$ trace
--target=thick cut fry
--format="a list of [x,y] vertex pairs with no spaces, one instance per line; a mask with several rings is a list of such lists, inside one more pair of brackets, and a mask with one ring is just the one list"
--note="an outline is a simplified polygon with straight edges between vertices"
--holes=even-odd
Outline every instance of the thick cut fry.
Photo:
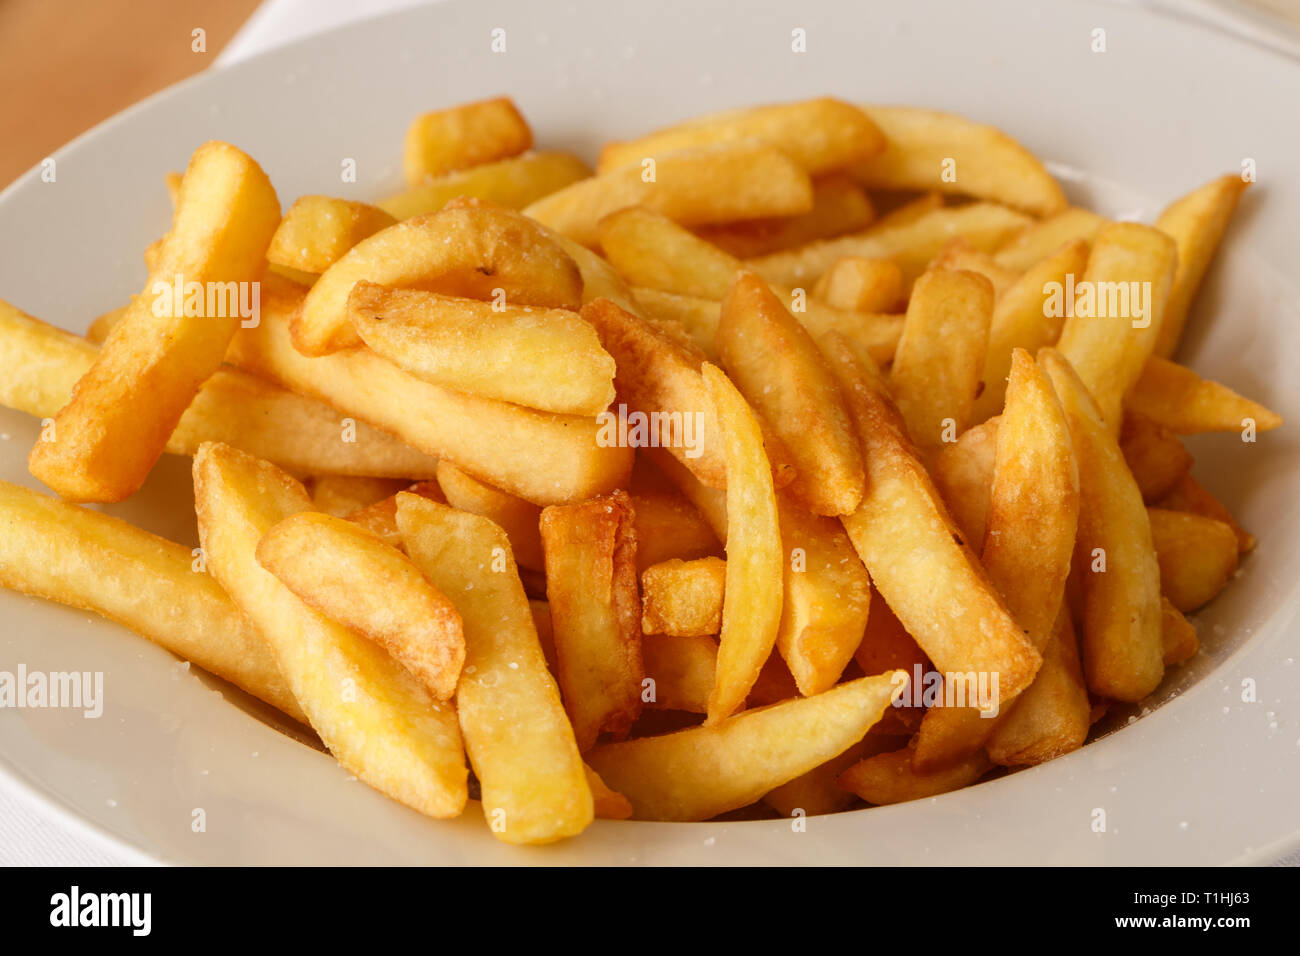
[[782,547],[774,486],[758,420],[737,389],[718,368],[705,363],[702,373],[707,393],[716,414],[725,455],[727,523],[725,593],[716,680],[708,705],[708,723],[715,726],[742,707],[775,643],[782,612]]
[[[346,516],[348,519],[376,535],[387,544],[404,551],[404,545],[396,521],[396,493],[367,507],[357,510]],[[436,481],[416,482],[404,490],[445,504],[445,499]]]
[[158,537],[111,516],[72,505],[13,484],[0,481],[0,585],[30,595],[98,613],[259,698],[304,724],[308,722],[282,675],[268,646],[188,547]]
[[932,478],[944,502],[966,541],[979,548],[984,540],[996,456],[997,438],[1001,417],[997,416],[969,429],[954,443],[945,445],[936,458],[932,473]]
[[971,785],[992,769],[992,763],[983,751],[940,771],[921,775],[913,765],[913,750],[906,748],[900,750],[869,757],[845,770],[838,779],[839,786],[854,793],[870,804],[885,805],[932,797]]
[[195,456],[194,473],[199,532],[210,571],[267,640],[284,676],[317,733],[345,770],[391,797],[423,813],[437,817],[458,816],[467,801],[467,773],[455,712],[450,704],[441,704],[383,649],[311,609],[256,562],[256,546],[265,533],[288,516],[311,509],[303,486],[271,465],[222,444],[204,444]]
[[1162,640],[1163,660],[1166,668],[1183,663],[1195,655],[1199,650],[1199,641],[1195,626],[1165,596],[1162,600]]
[[838,260],[818,279],[813,291],[815,296],[835,308],[863,312],[882,312],[894,309],[903,297],[902,274],[897,264],[888,259],[849,256]]
[[603,349],[594,329],[572,311],[495,304],[416,290],[394,290],[363,281],[354,285],[347,301],[348,316],[366,345],[414,376],[437,385],[542,410],[564,414],[597,415],[613,401],[615,362]]
[[355,245],[375,233],[396,223],[396,219],[385,211],[365,203],[317,195],[308,195],[295,200],[273,235],[266,254],[268,262],[280,267],[318,275],[324,272]]
[[[166,452],[191,456],[203,441],[222,441],[295,472],[390,477],[432,475],[436,460],[363,423],[355,424],[355,441],[344,442],[341,415],[326,405],[235,369],[221,368],[204,383],[170,437]],[[43,419],[50,418],[66,403],[78,379],[92,366],[98,350],[81,338],[48,325],[0,301],[0,403]],[[270,295],[272,283],[266,283],[263,290]]]
[[411,557],[436,587],[452,598],[463,620],[467,658],[457,693],[457,709],[467,751],[481,788],[483,810],[493,834],[507,843],[544,844],[582,831],[593,819],[593,801],[584,766],[555,681],[548,672],[531,611],[519,581],[506,534],[492,522],[404,492],[398,496],[398,522]]
[[890,376],[890,384],[911,439],[931,458],[944,444],[955,441],[971,424],[973,406],[984,361],[994,304],[993,285],[983,276],[972,272],[927,271],[918,279],[908,306],[907,317]]
[[976,273],[986,278],[991,284],[994,292],[995,300],[1000,300],[1012,285],[1017,281],[1021,274],[1018,270],[1012,270],[998,265],[989,253],[974,249],[964,238],[957,238],[945,245],[929,266],[929,270],[964,271]]
[[1244,530],[1235,520],[1227,508],[1189,474],[1182,477],[1165,496],[1155,503],[1159,507],[1176,511],[1189,512],[1218,520],[1230,526],[1237,538],[1239,552],[1244,553],[1253,549],[1256,544],[1255,536]]
[[504,299],[509,305],[577,309],[582,301],[582,279],[577,266],[566,253],[534,224],[505,209],[463,206],[399,222],[357,244],[324,273],[309,292],[293,322],[294,345],[306,355],[317,356],[359,345],[361,340],[349,320],[348,297],[356,283],[363,280],[396,288],[413,288],[487,301]]
[[199,147],[191,159],[173,224],[144,293],[134,299],[91,366],[29,455],[30,472],[66,498],[83,501],[119,501],[136,492],[165,448],[172,433],[204,382],[219,368],[226,348],[241,321],[241,307],[254,299],[240,285],[258,282],[264,269],[266,249],[280,216],[278,200],[265,174],[252,159],[226,143],[211,142]]
[[532,147],[533,139],[532,130],[509,97],[497,97],[421,114],[412,122],[406,134],[403,156],[403,169],[408,186],[416,186],[431,178],[467,168],[516,156]]
[[450,201],[459,197],[473,197],[487,200],[512,209],[521,209],[541,198],[591,175],[590,169],[583,161],[568,153],[542,151],[530,153],[448,174],[429,180],[379,202],[378,207],[400,220],[441,211]]
[[601,778],[632,801],[636,820],[703,820],[752,803],[771,790],[836,757],[863,738],[885,711],[902,675],[886,674],[852,681],[814,697],[797,699],[742,713],[715,726],[706,725],[669,734],[601,746],[588,754],[588,761]]
[[705,714],[715,678],[718,645],[714,638],[705,636],[687,637],[675,637],[664,635],[650,635],[643,639],[642,646],[645,675],[653,683],[646,706],[659,709]]
[[[1074,291],[1069,283],[1044,307],[1067,314],[1057,347],[1090,391],[1112,435],[1117,435],[1121,424],[1121,407],[1125,394],[1139,378],[1156,342],[1178,258],[1173,241],[1156,229],[1135,223],[1121,222],[1104,226],[1094,239],[1084,276]],[[1071,303],[1070,292],[1078,291]]]
[[849,177],[841,173],[813,180],[813,206],[809,212],[794,216],[701,227],[699,233],[703,238],[732,255],[742,258],[752,257],[865,228],[875,219],[874,210],[864,190]]
[[524,214],[586,246],[595,246],[599,238],[597,225],[604,216],[630,206],[643,206],[684,225],[691,226],[803,214],[813,209],[813,189],[807,174],[783,152],[757,143],[735,143],[674,152],[638,160],[573,184],[528,205]]
[[1000,693],[1010,698],[1029,684],[1041,659],[1010,614],[957,528],[905,434],[900,416],[882,394],[868,384],[861,368],[843,343],[831,342],[830,356],[863,442],[868,472],[866,494],[857,512],[841,519],[876,588],[941,672],[998,674]]
[[1178,265],[1154,353],[1165,358],[1172,355],[1177,347],[1187,318],[1189,309],[1243,191],[1250,184],[1239,174],[1229,174],[1214,180],[1175,201],[1163,211],[1154,226],[1171,237],[1177,246]]
[[998,248],[994,255],[995,261],[1002,267],[1019,270],[1027,270],[1065,244],[1081,241],[1088,245],[1108,220],[1091,210],[1078,207],[1071,207],[1029,225]]
[[756,142],[779,149],[811,174],[818,174],[868,160],[886,147],[881,133],[863,111],[843,101],[824,97],[810,100],[752,107],[701,116],[630,141],[607,143],[602,150],[598,169],[602,172],[678,150],[722,144]]
[[264,303],[262,320],[257,329],[243,329],[233,342],[229,356],[234,364],[333,406],[342,413],[369,422],[434,457],[452,460],[459,468],[538,505],[580,500],[615,488],[626,479],[632,460],[632,450],[598,444],[599,424],[595,419],[554,415],[449,390],[418,380],[365,349],[309,359],[296,350],[290,338],[287,313],[292,307],[292,298]]
[[622,820],[630,818],[633,812],[631,804],[623,795],[609,788],[589,766],[584,765],[588,784],[592,792],[593,800],[594,814],[597,819],[609,819]]
[[691,560],[721,555],[722,547],[717,536],[695,507],[682,496],[674,492],[634,492],[631,497],[635,514],[638,544],[637,553],[638,570],[641,574],[649,567],[671,559]]
[[1126,407],[1179,434],[1194,434],[1213,431],[1269,431],[1281,426],[1283,420],[1281,416],[1260,404],[1243,397],[1220,383],[1202,378],[1190,369],[1159,357],[1152,357],[1145,365],[1126,398]]
[[1159,565],[1162,592],[1179,611],[1192,611],[1211,601],[1235,574],[1238,566],[1238,551],[1236,535],[1229,525],[1209,517],[1159,508],[1149,508],[1148,513],[1155,550]]
[[797,474],[787,491],[802,505],[818,515],[851,514],[861,499],[865,477],[861,451],[839,388],[811,336],[758,277],[742,273],[724,298],[715,342],[725,370],[753,408],[770,424],[788,451]]
[[675,637],[714,636],[720,632],[724,596],[725,562],[715,556],[688,561],[673,559],[648,567],[641,575],[642,597],[641,631],[646,635],[659,634]]
[[440,461],[437,470],[438,483],[448,503],[454,508],[490,519],[507,533],[516,561],[523,567],[538,571],[545,571],[539,524],[542,508],[481,481],[463,471],[448,461]]
[[465,657],[465,645],[460,618],[450,601],[429,582],[405,555],[355,523],[323,513],[300,512],[276,524],[260,540],[256,552],[258,562],[307,605],[385,649],[439,700],[448,701],[453,696]]
[[1038,360],[1050,377],[1067,415],[1080,479],[1080,506],[1074,563],[1081,583],[1082,613],[1082,657],[1088,687],[1094,694],[1136,703],[1156,688],[1163,676],[1160,611],[1160,576],[1148,515],[1137,485],[1125,465],[1121,451],[1081,379],[1058,351],[1043,349]]
[[589,750],[603,731],[618,739],[625,737],[641,711],[641,684],[644,674],[641,652],[641,611],[636,572],[636,534],[631,503],[625,491],[616,491],[612,495],[573,505],[547,507],[541,514],[540,526],[547,576],[547,593],[556,650],[559,683],[580,752]]
[[406,489],[411,482],[400,479],[376,478],[340,475],[321,475],[310,480],[307,484],[314,506],[317,510],[336,517],[345,517],[395,495],[398,491]]
[[1050,215],[1067,207],[1063,190],[1035,155],[1002,131],[949,113],[903,106],[865,106],[864,110],[879,127],[886,137],[886,148],[880,155],[853,169],[857,178],[870,188],[931,190],[992,200],[1041,216]]
[[980,422],[1000,413],[1003,405],[1012,351],[1021,347],[1033,355],[1042,347],[1055,344],[1065,319],[1063,315],[1055,316],[1045,307],[1054,286],[1064,287],[1070,276],[1082,275],[1087,260],[1088,246],[1085,241],[1076,240],[1061,247],[1029,267],[997,300],[993,314],[978,395],[975,400],[973,421]]
[[1145,501],[1154,502],[1169,492],[1189,471],[1194,459],[1175,434],[1169,429],[1133,412],[1129,412],[1124,415],[1120,436],[1120,447],[1130,471],[1136,481]]

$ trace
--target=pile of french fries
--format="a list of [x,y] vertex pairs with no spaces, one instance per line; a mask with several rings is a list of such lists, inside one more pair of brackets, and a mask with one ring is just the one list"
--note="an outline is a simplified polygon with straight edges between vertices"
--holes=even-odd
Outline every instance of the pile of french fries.
[[[603,148],[595,172],[567,153],[532,152],[533,131],[504,97],[433,112],[412,123],[403,152],[407,189],[376,204],[305,195],[283,212],[266,173],[236,147],[205,143],[171,187],[175,220],[145,256],[150,278],[141,294],[76,337],[0,302],[0,402],[43,420],[28,466],[58,497],[0,483],[0,584],[107,616],[310,726],[345,770],[419,813],[455,817],[475,795],[491,832],[508,843],[539,844],[578,834],[597,817],[674,821],[812,815],[931,796],[1078,749],[1111,703],[1142,701],[1199,648],[1189,613],[1215,598],[1255,541],[1195,479],[1180,435],[1216,431],[1249,438],[1281,425],[1277,414],[1172,360],[1200,283],[1247,182],[1226,175],[1177,200],[1149,227],[1073,207],[1039,160],[1002,132],[942,112],[818,99],[711,115]],[[199,552],[76,503],[119,501],[137,492],[163,452],[192,456]],[[211,289],[260,289],[255,322],[214,305]],[[160,310],[157,291],[175,283],[197,297]],[[995,699],[957,695],[988,678]]]

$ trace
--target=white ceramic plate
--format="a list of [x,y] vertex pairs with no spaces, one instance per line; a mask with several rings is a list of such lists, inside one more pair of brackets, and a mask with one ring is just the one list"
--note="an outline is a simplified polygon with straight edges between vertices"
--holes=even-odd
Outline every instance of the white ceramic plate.
[[[308,191],[372,199],[398,186],[400,141],[409,118],[427,108],[504,92],[516,97],[545,144],[593,153],[602,138],[629,135],[700,111],[818,94],[947,108],[1003,126],[1051,161],[1075,199],[1149,218],[1168,199],[1253,157],[1259,170],[1194,318],[1182,358],[1299,421],[1300,313],[1291,276],[1300,262],[1299,67],[1294,61],[1189,23],[1110,3],[761,2],[516,2],[439,4],[322,35],[181,85],[130,110],[58,152],[55,184],[29,173],[0,196],[0,297],[76,332],[142,286],[141,251],[170,221],[161,178],[207,138],[231,140],[261,161],[286,202]],[[783,822],[668,824],[598,822],[578,839],[542,850],[517,850],[494,841],[473,808],[456,822],[427,821],[350,779],[334,762],[231,703],[232,692],[121,629],[83,613],[0,592],[0,669],[103,670],[107,704],[98,721],[59,710],[0,710],[0,766],[43,799],[152,859],[199,863],[1180,863],[1272,860],[1300,844],[1300,664],[1295,664],[1300,528],[1296,446],[1287,428],[1246,446],[1230,435],[1195,441],[1199,476],[1261,539],[1237,581],[1198,618],[1205,652],[1152,698],[1148,716],[1059,761],[937,799],[810,820],[803,834]],[[194,541],[187,460],[166,458],[139,496],[110,510],[177,540]],[[0,409],[0,478],[30,484],[24,458],[37,433],[33,420]],[[490,52],[491,30],[506,29],[507,53]],[[343,160],[356,160],[359,182],[340,183]],[[793,29],[807,30],[807,54],[790,51]],[[1106,30],[1107,53],[1090,52],[1093,28]],[[1242,702],[1245,679],[1256,682],[1257,703]],[[1091,828],[1098,807],[1107,813],[1107,833]],[[207,817],[205,833],[190,827],[199,807]]]

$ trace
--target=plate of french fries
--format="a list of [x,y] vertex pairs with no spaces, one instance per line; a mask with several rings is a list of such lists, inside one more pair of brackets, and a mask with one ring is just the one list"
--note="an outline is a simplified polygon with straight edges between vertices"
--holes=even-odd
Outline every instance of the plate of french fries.
[[[1300,337],[1293,271],[1300,186],[1290,173],[1298,133],[1239,102],[1246,62],[1294,92],[1300,70],[1271,54],[1135,10],[1064,5],[1047,26],[1024,21],[1029,4],[875,10],[828,3],[729,23],[726,50],[712,30],[670,31],[676,3],[637,13],[583,0],[571,6],[442,4],[321,36],[183,84],[80,139],[0,194],[0,724],[0,767],[43,800],[151,859],[216,863],[1156,863],[1270,860],[1295,843],[1300,740],[1295,622],[1299,561],[1293,377]],[[1213,55],[1222,88],[1178,85]],[[721,23],[721,9],[689,4],[692,18]]]

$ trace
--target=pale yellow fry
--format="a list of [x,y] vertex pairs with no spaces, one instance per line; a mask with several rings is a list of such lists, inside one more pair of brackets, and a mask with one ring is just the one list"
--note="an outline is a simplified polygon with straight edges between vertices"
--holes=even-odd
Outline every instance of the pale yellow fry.
[[1151,356],[1124,400],[1127,408],[1178,434],[1194,434],[1212,431],[1269,431],[1281,426],[1283,418],[1264,406],[1240,395],[1218,382],[1202,378],[1193,370],[1157,356]]
[[538,571],[545,570],[539,526],[542,508],[532,503],[503,491],[466,473],[448,461],[440,461],[437,470],[438,483],[448,503],[458,510],[482,516],[491,520],[507,533],[516,561],[523,567]]
[[516,156],[533,145],[532,130],[509,97],[497,97],[424,113],[412,121],[405,138],[403,154],[403,169],[408,186],[416,186],[431,178],[459,170]]
[[866,312],[884,312],[895,308],[903,297],[902,274],[897,264],[888,259],[848,256],[838,260],[818,279],[813,291],[815,296],[835,308]]
[[466,196],[480,198],[514,209],[520,209],[545,196],[591,175],[590,169],[583,161],[568,153],[542,151],[531,153],[451,173],[429,180],[379,202],[377,206],[400,220],[440,211],[453,199]]
[[1079,207],[1071,207],[1029,225],[1000,246],[994,254],[995,263],[1006,268],[1021,270],[1028,269],[1065,244],[1077,241],[1090,242],[1107,221],[1104,217],[1090,210]]
[[308,195],[295,200],[273,235],[266,254],[269,263],[288,269],[317,275],[324,272],[357,243],[396,222],[395,218],[377,207],[364,203],[319,195]]
[[997,436],[1001,418],[996,416],[969,429],[954,443],[946,444],[936,457],[931,475],[944,503],[967,541],[974,547],[980,547],[984,541],[992,480],[996,458]]

